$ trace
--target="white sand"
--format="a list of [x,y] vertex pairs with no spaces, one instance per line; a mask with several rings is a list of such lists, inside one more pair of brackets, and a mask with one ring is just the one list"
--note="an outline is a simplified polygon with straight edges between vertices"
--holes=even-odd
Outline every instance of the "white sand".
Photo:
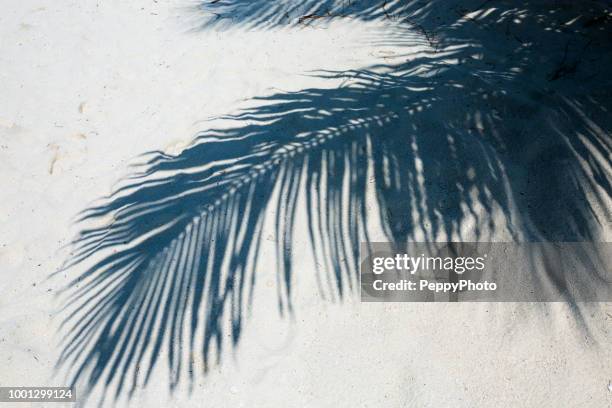
[[[382,23],[339,20],[322,27],[260,31],[191,31],[197,22],[183,2],[143,1],[86,2],[21,0],[5,2],[0,21],[0,268],[5,278],[0,285],[0,386],[65,385],[54,368],[60,350],[57,333],[61,317],[55,293],[67,280],[46,278],[69,256],[67,246],[74,233],[74,216],[96,199],[111,192],[116,182],[130,171],[126,165],[141,153],[157,149],[177,154],[197,133],[211,125],[206,120],[247,106],[250,98],[285,90],[337,86],[341,81],[324,81],[304,74],[317,69],[347,70],[385,61],[385,50],[367,44],[367,38],[385,27]],[[357,295],[341,303],[331,303],[319,297],[305,235],[301,235],[295,262],[296,280],[295,318],[282,318],[278,314],[273,263],[274,243],[265,243],[252,312],[235,352],[226,352],[221,365],[206,376],[199,376],[191,395],[183,383],[173,398],[167,392],[167,373],[162,363],[146,388],[137,392],[132,406],[195,407],[352,407],[356,406],[429,407],[486,407],[499,406],[552,407],[603,407],[612,404],[608,383],[612,380],[611,305],[601,304],[586,315],[592,335],[586,337],[565,305],[465,304],[360,304]]]

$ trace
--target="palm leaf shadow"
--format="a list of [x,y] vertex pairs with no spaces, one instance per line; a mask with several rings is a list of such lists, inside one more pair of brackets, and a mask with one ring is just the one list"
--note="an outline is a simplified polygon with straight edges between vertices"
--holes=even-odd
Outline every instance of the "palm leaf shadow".
[[200,17],[197,25],[197,29],[223,29],[237,27],[263,29],[270,29],[285,25],[292,26],[297,24],[306,26],[317,21],[338,18],[345,18],[356,19],[362,21],[387,20],[398,20],[407,16],[421,19],[428,16],[436,2],[431,2],[392,0],[307,0],[298,2],[290,0],[233,0],[229,1],[197,1],[194,7],[196,14]]
[[[59,363],[69,366],[73,382],[85,381],[88,388],[116,385],[115,398],[147,382],[163,357],[169,367],[170,386],[173,390],[184,377],[192,381],[200,359],[205,371],[220,362],[224,349],[238,345],[257,276],[255,272],[266,217],[274,217],[279,311],[292,314],[292,251],[298,202],[305,201],[309,239],[317,262],[325,266],[320,272],[321,292],[340,300],[355,286],[360,242],[368,242],[369,224],[379,222],[389,241],[399,243],[414,239],[418,230],[426,240],[462,240],[465,221],[474,221],[470,239],[485,240],[504,227],[514,239],[541,240],[596,240],[594,224],[610,222],[597,214],[611,196],[609,124],[585,115],[609,104],[605,99],[546,94],[538,83],[532,86],[533,101],[511,94],[514,83],[531,84],[521,70],[492,70],[484,63],[473,60],[474,42],[455,26],[455,43],[401,63],[348,72],[319,73],[330,80],[347,79],[345,87],[326,89],[313,88],[258,98],[254,107],[226,117],[236,126],[202,132],[192,145],[176,156],[153,151],[130,179],[109,198],[82,213],[81,221],[98,225],[82,229],[67,267],[89,263],[81,274],[68,285],[64,348]],[[542,109],[551,120],[525,129],[509,121],[509,114],[531,115]],[[563,173],[573,182],[561,185],[550,174]],[[371,196],[376,198],[376,211],[366,209]],[[452,59],[471,62],[458,67],[447,62]],[[493,214],[502,214],[502,224],[493,223]],[[550,219],[553,212],[562,223]]]
[[[84,212],[82,220],[112,219],[109,225],[83,230],[75,242],[75,253],[69,267],[105,251],[110,253],[92,265],[72,283],[69,304],[77,307],[66,319],[71,324],[61,360],[78,366],[74,378],[82,377],[89,368],[89,385],[118,378],[117,396],[125,385],[133,391],[138,379],[136,370],[128,379],[129,369],[137,365],[144,373],[145,384],[158,360],[163,342],[168,342],[172,386],[176,385],[183,369],[182,344],[189,344],[189,356],[201,352],[207,368],[213,355],[217,361],[223,348],[222,318],[226,312],[231,320],[232,343],[236,344],[241,334],[243,310],[256,279],[253,270],[261,238],[261,226],[267,210],[275,209],[278,247],[279,305],[282,312],[291,311],[291,249],[296,203],[303,188],[307,205],[310,240],[321,263],[331,262],[331,284],[340,298],[354,283],[359,243],[367,238],[368,213],[365,206],[368,175],[372,176],[381,208],[381,221],[391,241],[405,241],[414,229],[412,213],[420,210],[422,219],[431,217],[433,230],[443,229],[449,234],[456,232],[463,213],[459,205],[472,202],[465,192],[458,190],[439,200],[417,188],[419,175],[428,174],[438,177],[449,171],[448,163],[466,147],[467,139],[441,150],[440,140],[418,141],[415,130],[404,129],[407,112],[425,104],[422,100],[407,101],[404,112],[389,111],[388,106],[398,107],[398,84],[385,77],[382,83],[330,90],[314,89],[262,99],[262,105],[232,118],[246,124],[233,129],[206,132],[190,147],[175,157],[156,152],[144,165],[144,170],[105,202]],[[431,152],[437,149],[436,159],[418,160],[414,143]],[[464,183],[484,193],[485,184],[478,178]],[[203,345],[193,344],[198,330],[204,330]],[[481,146],[485,158],[493,153]],[[437,211],[443,211],[447,218],[441,219]],[[496,164],[488,162],[482,171]]]

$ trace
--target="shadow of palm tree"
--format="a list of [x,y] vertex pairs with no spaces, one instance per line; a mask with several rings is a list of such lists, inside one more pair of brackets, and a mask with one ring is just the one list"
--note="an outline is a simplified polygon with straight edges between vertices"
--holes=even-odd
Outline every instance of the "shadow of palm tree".
[[243,27],[244,28],[269,29],[285,25],[308,25],[319,20],[334,18],[347,18],[368,21],[387,19],[392,19],[396,20],[408,16],[421,19],[426,18],[437,2],[389,0],[307,0],[299,2],[288,0],[278,0],[274,1],[260,0],[251,1],[245,0],[233,0],[229,1],[215,1],[197,2],[194,7],[196,14],[200,16],[198,29]]
[[[542,23],[538,39],[544,45],[533,46],[530,38],[517,40],[506,32],[504,22],[524,12],[501,8],[482,17],[461,17],[419,40],[432,46],[428,50],[400,56],[399,61],[348,72],[320,72],[315,74],[333,81],[345,79],[343,87],[328,89],[312,88],[255,99],[255,106],[224,118],[235,123],[233,127],[207,130],[179,155],[151,152],[129,180],[110,197],[82,213],[81,222],[98,224],[80,231],[68,267],[89,263],[67,288],[64,349],[59,361],[71,368],[73,382],[84,381],[88,387],[116,384],[115,396],[132,393],[140,383],[146,384],[162,357],[168,359],[171,389],[184,378],[194,379],[194,362],[200,355],[206,369],[220,361],[229,334],[231,347],[238,343],[257,278],[255,271],[265,217],[274,217],[279,311],[292,313],[292,253],[298,202],[305,202],[309,241],[318,264],[322,293],[339,300],[356,287],[360,242],[369,242],[369,226],[379,222],[390,242],[402,243],[420,237],[425,240],[491,240],[500,229],[515,240],[542,241],[598,241],[598,232],[610,225],[610,96],[597,90],[609,86],[610,79],[594,76],[590,67],[555,78],[558,61],[550,61],[552,74],[546,79],[530,69],[542,47],[565,47]],[[592,66],[611,59],[602,31],[589,46],[599,54]],[[246,6],[255,16],[237,17],[258,26],[279,12]],[[561,67],[572,58],[588,59],[590,49],[564,57]],[[218,2],[219,6],[237,10],[240,2]],[[540,18],[537,9],[531,11],[535,23]],[[375,196],[375,212],[367,207]],[[425,12],[421,27],[427,32]],[[504,47],[494,46],[505,37]]]

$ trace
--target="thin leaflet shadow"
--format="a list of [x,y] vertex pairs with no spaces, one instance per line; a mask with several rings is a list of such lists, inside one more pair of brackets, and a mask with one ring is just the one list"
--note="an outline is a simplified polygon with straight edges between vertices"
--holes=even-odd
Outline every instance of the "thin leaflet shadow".
[[194,13],[200,17],[197,25],[197,29],[219,28],[223,29],[237,27],[263,29],[270,29],[282,26],[292,26],[297,24],[306,26],[321,20],[333,18],[347,18],[365,21],[388,19],[397,19],[402,15],[410,13],[413,17],[426,18],[434,2],[391,0],[305,0],[301,1],[285,0],[270,1],[266,0],[232,0],[230,1],[208,1],[196,2]]
[[[257,278],[255,271],[265,217],[274,217],[279,309],[283,314],[292,313],[293,272],[292,261],[297,202],[305,202],[309,240],[318,263],[325,266],[320,272],[321,292],[331,299],[341,299],[356,288],[360,241],[368,241],[370,224],[380,223],[389,241],[400,243],[412,240],[419,234],[424,240],[487,240],[503,229],[515,240],[550,241],[595,241],[610,222],[610,143],[609,96],[595,89],[609,87],[609,80],[578,70],[571,79],[536,77],[529,69],[540,50],[513,39],[504,52],[515,56],[504,63],[495,42],[505,35],[503,23],[513,15],[499,10],[485,16],[503,29],[489,31],[482,21],[462,20],[438,34],[430,51],[403,55],[400,61],[354,71],[317,73],[331,80],[346,79],[344,86],[334,89],[310,89],[258,98],[254,107],[226,117],[236,126],[205,131],[179,155],[151,152],[129,180],[111,196],[81,214],[84,227],[74,243],[74,253],[67,266],[86,265],[67,289],[64,348],[59,363],[70,368],[73,382],[84,381],[89,388],[115,386],[114,398],[146,384],[163,357],[170,368],[170,386],[173,390],[182,379],[195,380],[196,360],[202,358],[205,370],[219,363],[225,349],[237,346]],[[556,33],[540,33],[544,45],[555,44]],[[372,193],[376,199],[375,212],[365,206]],[[467,223],[474,226],[467,232],[462,227]],[[559,277],[550,277],[561,288]],[[609,51],[600,58],[610,61]]]

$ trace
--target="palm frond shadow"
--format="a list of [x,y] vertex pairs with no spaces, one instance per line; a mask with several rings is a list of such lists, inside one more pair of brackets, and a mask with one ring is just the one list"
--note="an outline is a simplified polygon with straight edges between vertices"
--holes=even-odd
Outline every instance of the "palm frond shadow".
[[[178,156],[152,151],[131,178],[110,197],[81,214],[84,227],[74,243],[74,254],[66,267],[87,264],[84,271],[68,285],[63,350],[59,360],[70,369],[73,382],[84,381],[88,388],[115,385],[115,398],[147,383],[163,357],[168,366],[172,390],[184,379],[194,380],[194,371],[201,365],[207,370],[220,362],[224,350],[238,345],[257,278],[255,269],[262,240],[262,226],[267,217],[274,217],[279,311],[292,314],[293,273],[292,256],[298,202],[305,202],[309,241],[320,269],[321,292],[331,299],[342,299],[356,287],[360,242],[369,242],[369,226],[378,222],[389,240],[399,244],[419,237],[423,240],[488,240],[502,228],[515,240],[570,241],[598,240],[597,229],[611,222],[606,210],[610,197],[610,125],[605,112],[610,103],[606,94],[550,92],[522,70],[533,60],[528,47],[516,46],[526,55],[521,66],[492,69],[485,59],[472,57],[480,47],[455,26],[454,42],[427,53],[407,57],[399,63],[346,72],[319,72],[330,81],[346,80],[341,88],[314,88],[257,98],[253,107],[224,118],[236,125],[204,132]],[[537,122],[530,120],[537,112],[548,120]],[[368,206],[375,197],[375,211]],[[466,237],[465,224],[472,225]]]
[[[261,238],[261,225],[268,211],[275,210],[278,246],[279,306],[282,312],[291,311],[291,247],[296,204],[301,189],[305,192],[311,239],[322,265],[330,262],[332,284],[341,298],[354,282],[359,244],[365,237],[369,214],[365,210],[368,175],[374,176],[384,226],[392,241],[405,241],[413,230],[412,211],[420,211],[420,217],[431,219],[433,230],[456,231],[463,212],[460,204],[472,202],[467,192],[474,187],[483,195],[491,193],[482,177],[464,181],[465,190],[452,189],[444,198],[422,192],[419,178],[426,174],[439,180],[446,172],[461,171],[458,166],[448,166],[454,156],[469,148],[466,140],[458,139],[452,147],[441,140],[420,141],[405,119],[405,112],[388,111],[387,106],[401,106],[395,91],[384,86],[370,89],[357,87],[334,90],[311,89],[262,100],[262,106],[233,117],[244,125],[233,129],[212,131],[200,136],[194,145],[175,157],[157,153],[144,165],[144,171],[104,203],[83,213],[83,221],[112,216],[110,225],[84,230],[77,239],[73,265],[104,251],[113,251],[73,281],[69,303],[79,307],[67,319],[71,325],[61,360],[80,365],[74,377],[80,377],[90,367],[89,385],[119,377],[117,394],[126,385],[132,392],[137,383],[136,372],[128,379],[129,368],[140,366],[146,382],[157,361],[162,343],[169,342],[173,386],[177,383],[184,364],[181,347],[188,345],[190,357],[201,351],[206,366],[221,354],[224,334],[222,318],[227,314],[231,320],[231,334],[234,345],[240,337],[243,311],[256,278],[253,269]],[[482,162],[477,171],[489,173],[502,170],[493,162]],[[204,332],[204,344],[193,344],[199,330]],[[493,154],[483,145],[479,146],[484,158]],[[415,110],[427,102],[412,101]],[[501,191],[496,199],[505,203]],[[446,187],[436,184],[428,189]]]
[[232,0],[230,1],[196,2],[194,7],[200,19],[197,29],[219,28],[223,29],[237,27],[264,29],[269,29],[281,26],[302,25],[306,26],[316,21],[336,18],[347,18],[368,21],[385,19],[398,20],[407,16],[425,18],[430,12],[432,8],[430,2],[393,0],[307,0],[298,2],[290,0],[256,0],[252,1],[244,0]]

